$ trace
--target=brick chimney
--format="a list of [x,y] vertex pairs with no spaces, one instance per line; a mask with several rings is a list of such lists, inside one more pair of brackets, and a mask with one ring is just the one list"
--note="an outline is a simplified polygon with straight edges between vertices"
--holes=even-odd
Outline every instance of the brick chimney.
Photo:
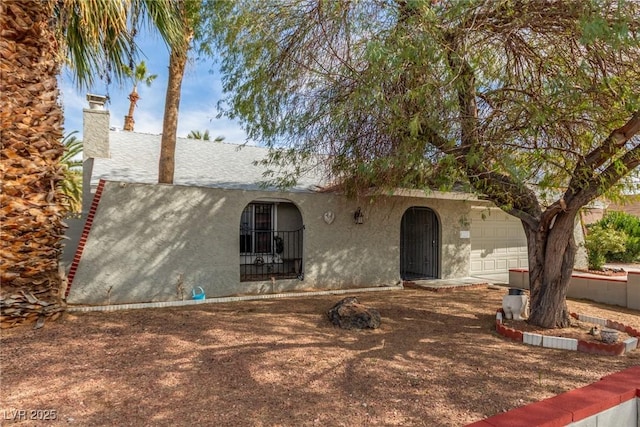
[[87,94],[87,100],[89,103],[90,109],[83,109],[83,160],[90,158],[109,158],[109,128],[110,116],[109,111],[104,109],[107,97],[102,95]]

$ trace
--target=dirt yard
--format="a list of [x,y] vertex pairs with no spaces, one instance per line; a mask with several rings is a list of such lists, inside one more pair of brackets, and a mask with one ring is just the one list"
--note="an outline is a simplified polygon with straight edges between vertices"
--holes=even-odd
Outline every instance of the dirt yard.
[[[340,330],[329,323],[325,312],[344,296],[304,297],[121,312],[70,313],[58,322],[48,322],[43,329],[17,328],[2,331],[0,354],[1,369],[0,418],[2,425],[34,425],[32,418],[56,418],[43,424],[93,426],[165,426],[188,425],[234,426],[459,426],[597,381],[600,377],[640,363],[640,349],[619,357],[594,356],[582,353],[531,347],[509,341],[494,333],[494,318],[506,291],[484,288],[435,293],[418,289],[356,294],[360,302],[380,310],[383,325],[375,331]],[[640,328],[640,312],[591,303],[569,301],[570,310],[615,320]]]

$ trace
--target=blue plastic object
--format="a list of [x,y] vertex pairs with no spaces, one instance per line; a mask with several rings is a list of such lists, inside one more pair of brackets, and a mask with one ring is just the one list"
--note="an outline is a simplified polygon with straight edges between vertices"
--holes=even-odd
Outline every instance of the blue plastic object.
[[196,292],[196,288],[192,289],[192,298],[195,300],[204,300],[206,297],[205,293],[202,287],[197,287],[197,290],[198,288],[200,292]]

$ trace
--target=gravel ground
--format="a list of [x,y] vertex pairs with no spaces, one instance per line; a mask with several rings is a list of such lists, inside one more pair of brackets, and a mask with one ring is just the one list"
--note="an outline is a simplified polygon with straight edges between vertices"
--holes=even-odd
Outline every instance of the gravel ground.
[[[420,289],[356,294],[361,303],[380,310],[383,325],[377,330],[351,331],[338,329],[328,322],[325,312],[344,296],[321,296],[193,306],[180,308],[66,314],[61,320],[47,323],[43,329],[17,328],[2,331],[0,354],[1,379],[0,406],[2,425],[17,425],[144,426],[209,425],[224,426],[459,426],[594,382],[606,375],[640,363],[640,349],[619,357],[594,356],[581,353],[530,347],[509,341],[494,332],[494,318],[506,289],[479,288],[437,294]],[[571,311],[607,318],[640,328],[640,312],[583,301],[568,301]],[[33,421],[48,415],[53,421]]]

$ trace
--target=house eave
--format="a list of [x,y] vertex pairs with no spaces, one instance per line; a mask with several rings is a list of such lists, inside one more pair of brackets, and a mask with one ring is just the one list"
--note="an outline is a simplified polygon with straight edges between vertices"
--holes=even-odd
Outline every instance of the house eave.
[[[451,200],[473,201],[475,202],[480,200],[475,194],[464,192],[446,192],[434,190],[425,190],[413,189],[397,188],[389,192],[383,193],[389,195],[401,197],[426,198],[434,199]],[[379,194],[381,193],[372,191],[370,195]]]

